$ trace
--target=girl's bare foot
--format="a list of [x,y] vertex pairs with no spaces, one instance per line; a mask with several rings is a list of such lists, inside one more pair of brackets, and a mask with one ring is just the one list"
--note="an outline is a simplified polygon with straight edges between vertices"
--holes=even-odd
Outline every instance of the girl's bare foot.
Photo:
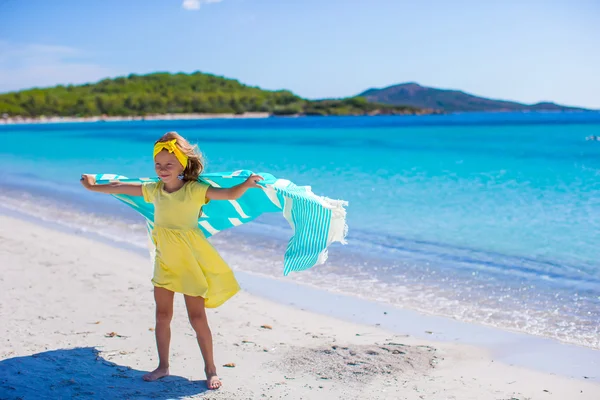
[[167,367],[161,367],[159,366],[158,368],[151,372],[143,376],[143,380],[148,381],[148,382],[155,381],[169,375],[169,368]]
[[216,371],[212,372],[206,371],[207,383],[207,387],[212,390],[219,389],[222,385],[222,384],[219,378],[216,373]]

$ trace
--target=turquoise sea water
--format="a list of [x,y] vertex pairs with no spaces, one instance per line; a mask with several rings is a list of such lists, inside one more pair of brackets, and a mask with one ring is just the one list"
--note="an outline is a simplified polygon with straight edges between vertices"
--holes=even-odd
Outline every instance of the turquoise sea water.
[[[0,199],[4,207],[143,245],[142,221],[109,197],[84,192],[77,181],[81,173],[115,173],[130,176],[153,176],[151,153],[153,141],[168,130],[176,130],[198,144],[208,160],[208,171],[247,169],[267,172],[313,188],[314,193],[348,200],[349,245],[333,247],[328,264],[289,278],[313,285],[443,315],[547,336],[600,348],[600,142],[585,141],[586,136],[600,135],[600,113],[474,114],[424,117],[379,117],[236,120],[164,121],[0,126]],[[280,260],[290,229],[281,217],[267,216],[256,223],[224,233],[214,241],[225,255],[235,253],[237,241],[260,248],[254,258],[233,267],[269,275],[281,274]]]

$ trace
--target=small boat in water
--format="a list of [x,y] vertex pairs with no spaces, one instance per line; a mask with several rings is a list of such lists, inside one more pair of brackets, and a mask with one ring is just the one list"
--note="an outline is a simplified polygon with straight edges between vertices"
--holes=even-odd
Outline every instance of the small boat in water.
[[594,135],[586,137],[586,141],[600,141],[600,136],[597,136]]

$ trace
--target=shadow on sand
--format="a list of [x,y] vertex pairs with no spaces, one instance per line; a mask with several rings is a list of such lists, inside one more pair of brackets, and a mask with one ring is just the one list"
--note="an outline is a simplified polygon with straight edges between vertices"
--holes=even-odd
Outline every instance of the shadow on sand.
[[65,399],[69,398],[112,399],[144,398],[161,399],[174,399],[201,394],[208,391],[205,380],[193,381],[177,376],[170,376],[155,382],[144,382],[141,377],[148,371],[140,371],[105,360],[93,346],[84,348],[62,349],[39,353],[28,356],[11,358],[0,361],[0,399]]

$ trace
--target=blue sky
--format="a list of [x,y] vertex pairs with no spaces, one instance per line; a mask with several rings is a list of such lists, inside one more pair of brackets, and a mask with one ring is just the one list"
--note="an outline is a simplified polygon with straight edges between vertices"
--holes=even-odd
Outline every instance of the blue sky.
[[565,104],[600,108],[600,2],[596,0],[448,1],[352,0],[64,0],[0,0],[0,92],[61,83],[83,83],[111,76],[160,71],[204,71],[238,79],[245,83],[269,89],[288,89],[307,98],[339,97],[354,95],[368,88],[413,81],[429,86],[457,89],[488,97],[530,102],[550,100]]

